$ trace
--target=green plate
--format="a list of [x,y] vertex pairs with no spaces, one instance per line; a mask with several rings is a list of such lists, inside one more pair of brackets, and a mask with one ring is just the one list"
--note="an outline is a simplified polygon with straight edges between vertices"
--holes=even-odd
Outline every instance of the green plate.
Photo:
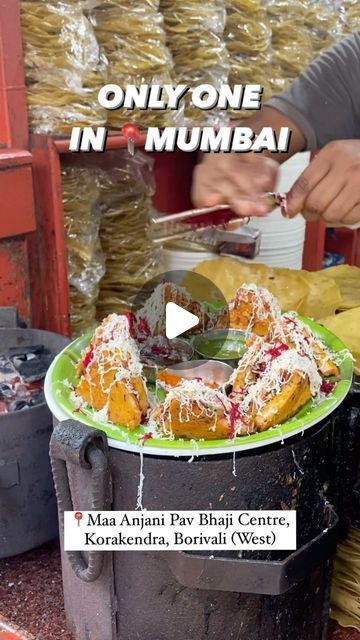
[[[152,438],[142,442],[141,437],[145,432],[144,427],[139,427],[130,432],[125,426],[115,426],[110,423],[96,421],[91,409],[81,413],[75,408],[70,398],[71,386],[77,383],[75,371],[82,352],[88,344],[92,334],[86,334],[72,343],[61,352],[53,362],[48,372],[45,383],[45,393],[48,404],[52,412],[58,420],[73,418],[92,427],[100,429],[108,435],[110,446],[135,451],[144,450],[144,454],[186,456],[197,454],[204,455],[246,450],[283,440],[314,425],[329,415],[344,400],[351,386],[353,370],[353,363],[350,354],[340,359],[340,378],[330,395],[318,405],[314,406],[309,402],[292,418],[280,425],[264,432],[229,440],[197,441],[168,440],[157,438]],[[346,350],[345,345],[333,334],[309,319],[301,318],[323,341],[335,356]]]

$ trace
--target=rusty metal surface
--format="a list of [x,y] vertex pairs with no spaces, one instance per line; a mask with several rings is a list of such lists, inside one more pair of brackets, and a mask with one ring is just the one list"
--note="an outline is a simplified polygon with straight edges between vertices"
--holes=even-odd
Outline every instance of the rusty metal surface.
[[[329,603],[328,589],[331,562],[326,563],[326,567],[315,571],[300,584],[281,596],[264,596],[187,588],[177,582],[169,568],[166,553],[134,552],[114,553],[115,586],[118,603],[118,640],[181,640],[193,638],[197,640],[232,638],[239,640],[283,640],[292,637],[302,640],[320,640],[325,636]],[[332,430],[330,421],[309,435],[293,443],[268,449],[260,454],[249,453],[236,456],[236,478],[233,474],[233,458],[186,461],[144,457],[143,468],[144,478],[142,502],[145,509],[267,509],[296,508],[298,512],[299,544],[311,538],[320,527],[326,510],[326,497],[324,489],[331,482]],[[110,458],[114,490],[114,509],[134,509],[138,498],[140,466],[139,456],[111,449]],[[265,557],[265,553],[252,555]]]
[[90,465],[86,455],[89,446],[94,445],[102,451],[108,456],[108,447],[106,435],[99,430],[88,427],[82,423],[70,419],[62,422],[56,425],[51,442],[51,456],[55,458],[76,464],[83,468],[90,469]]
[[332,509],[324,520],[323,528],[318,535],[291,553],[283,561],[263,560],[255,560],[248,558],[209,556],[183,552],[167,552],[168,563],[172,573],[179,583],[186,587],[209,590],[227,591],[263,595],[282,595],[306,578],[315,569],[322,565],[335,555],[338,536],[338,517]]
[[[171,573],[166,552],[134,552],[105,553],[105,565],[99,580],[88,585],[75,576],[66,554],[62,553],[65,605],[69,627],[77,640],[139,640],[199,640],[233,638],[239,640],[282,640],[293,637],[303,640],[321,640],[325,638],[329,605],[329,582],[331,562],[326,563],[285,594],[277,597],[187,588],[180,584]],[[237,456],[235,471],[233,458],[211,458],[192,461],[145,457],[143,461],[144,482],[140,498],[146,509],[262,509],[297,508],[299,528],[298,543],[310,540],[323,521],[327,508],[326,487],[330,485],[332,465],[332,423],[328,421],[303,438],[298,438],[285,444],[266,448],[261,454],[249,453]],[[141,469],[139,455],[110,449],[110,462],[114,509],[134,509],[138,501]],[[90,509],[89,471],[69,462],[68,470],[74,509]]]
[[28,127],[25,86],[19,2],[12,0],[0,0],[0,175],[1,207],[0,239],[0,306],[17,306],[20,316],[29,324],[31,320],[29,281],[28,248],[26,234],[35,230],[35,223],[31,166],[32,157],[28,150]]
[[[89,640],[117,640],[116,629],[116,602],[114,592],[113,557],[111,553],[104,554],[104,561],[101,573],[96,582],[84,582],[75,574],[68,555],[63,548],[63,526],[60,527],[61,556],[64,592],[64,599],[66,615],[68,626],[76,639]],[[91,469],[70,462],[66,464],[73,509],[78,510],[84,510],[93,508],[93,500],[91,478]],[[112,485],[109,475],[103,508],[110,509],[112,502]],[[73,442],[80,462],[84,449],[78,437]],[[64,450],[61,444],[57,452],[63,454]],[[88,561],[88,554],[84,554],[84,558]],[[53,421],[55,427],[58,421]],[[90,434],[94,431],[87,429]],[[71,445],[71,439],[67,443]],[[66,440],[67,435],[63,433]]]
[[[224,510],[239,509],[297,509],[299,525],[298,545],[307,541],[319,530],[328,504],[327,499],[333,470],[333,444],[332,421],[328,420],[301,436],[286,440],[284,444],[263,447],[257,452],[251,450],[228,457],[214,456],[195,458],[190,462],[185,459],[144,456],[144,480],[142,504],[145,509],[220,509]],[[140,456],[136,454],[110,449],[110,460],[115,492],[115,508],[120,509],[119,502],[123,503],[123,508],[132,509],[136,508],[140,468]]]
[[1,208],[2,214],[0,228],[0,238],[10,237],[35,231],[35,222],[33,188],[32,173],[32,158],[28,151],[11,151],[0,151],[0,176]]
[[27,241],[25,236],[18,236],[14,238],[8,238],[0,240],[0,306],[9,306],[18,308],[19,317],[29,325],[31,322],[31,306]]
[[[55,426],[51,439],[50,446],[51,462],[58,505],[60,529],[64,527],[64,512],[74,510],[67,469],[68,465],[77,465],[88,471],[88,494],[90,501],[90,510],[104,510],[106,505],[111,503],[111,485],[108,461],[108,447],[105,434],[95,429],[88,429],[83,425],[72,420],[68,420]],[[104,552],[95,550],[88,552],[86,559],[83,554],[77,551],[71,551],[67,552],[67,558],[76,576],[84,582],[95,582],[101,575],[104,564]]]
[[347,437],[343,438],[343,449],[347,448],[346,464],[343,470],[345,490],[343,494],[344,510],[344,514],[345,518],[350,520],[351,526],[360,529],[360,376],[355,376],[350,394],[348,406],[347,427]]
[[24,149],[28,147],[28,125],[25,90],[24,63],[22,44],[20,16],[20,3],[14,0],[0,0],[0,130],[0,147],[11,147],[19,149]]
[[69,294],[67,274],[67,259],[61,190],[61,172],[59,155],[52,139],[45,136],[35,135],[31,137],[31,149],[33,156],[33,171],[37,228],[37,234],[31,239],[30,252],[30,267],[31,297],[33,313],[33,325],[39,327],[65,335],[70,336],[69,301]]
[[19,320],[17,310],[15,307],[0,307],[0,328],[15,328],[19,326]]
[[360,501],[356,486],[359,476],[360,448],[360,403],[359,384],[357,394],[354,382],[352,389],[344,405],[342,413],[336,415],[334,419],[335,425],[335,435],[337,454],[335,461],[334,477],[335,483],[335,498],[340,521],[341,535],[346,536],[349,520],[355,528],[360,521]]
[[164,558],[145,552],[136,558],[129,551],[127,557],[122,554],[114,554],[122,563],[122,574],[125,578],[125,584],[119,593],[117,581],[116,588],[119,605],[118,640],[185,640],[223,640],[227,638],[233,640],[309,640],[321,640],[326,637],[326,633],[329,604],[328,586],[331,572],[331,562],[316,570],[298,586],[281,596],[260,596],[252,594],[188,589],[176,582],[170,573]]
[[[84,582],[76,576],[71,566],[67,555],[63,550],[63,531],[60,531],[65,610],[69,628],[74,635],[74,639],[93,640],[117,640],[116,629],[116,602],[114,592],[113,563],[113,557],[111,553],[104,554],[104,563],[101,575],[95,582]],[[74,508],[77,510],[90,508],[91,500],[88,496],[89,482],[89,471],[69,464],[68,471]],[[107,503],[106,508],[111,507]]]
[[[313,559],[304,558],[302,581],[283,594],[278,596],[220,591],[214,582],[213,590],[186,587],[175,578],[170,568],[168,552],[134,552],[105,553],[105,565],[99,580],[89,584],[82,583],[74,574],[66,554],[62,552],[65,601],[68,622],[76,640],[170,640],[221,640],[225,637],[236,640],[285,640],[295,637],[299,640],[325,640],[329,608],[329,594],[332,559],[325,561],[317,569]],[[108,502],[116,510],[134,509],[140,503],[147,510],[182,509],[216,510],[247,509],[296,509],[298,517],[298,547],[323,531],[329,511],[329,498],[336,498],[339,488],[334,481],[335,457],[342,454],[334,434],[335,418],[323,422],[315,428],[284,443],[265,447],[259,452],[245,452],[236,456],[199,458],[191,460],[144,456],[142,463],[140,455],[113,449],[109,451],[113,497],[112,502],[109,486]],[[89,470],[70,463],[68,469],[74,509],[89,509],[91,504]],[[287,557],[288,552],[248,552],[242,554],[239,563],[245,558],[278,562]],[[215,556],[236,558],[236,554],[215,552]],[[342,429],[345,438],[345,424]]]

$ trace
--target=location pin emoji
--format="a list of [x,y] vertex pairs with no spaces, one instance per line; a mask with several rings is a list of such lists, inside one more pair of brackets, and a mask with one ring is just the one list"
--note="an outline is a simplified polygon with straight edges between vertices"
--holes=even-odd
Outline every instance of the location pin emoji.
[[140,137],[140,130],[135,125],[131,124],[127,124],[122,127],[122,133],[123,137],[127,140],[127,145],[128,151],[133,157],[135,149],[135,143]]
[[83,517],[83,516],[82,512],[78,511],[76,512],[75,512],[74,516],[78,523],[78,527],[80,526],[80,522]]

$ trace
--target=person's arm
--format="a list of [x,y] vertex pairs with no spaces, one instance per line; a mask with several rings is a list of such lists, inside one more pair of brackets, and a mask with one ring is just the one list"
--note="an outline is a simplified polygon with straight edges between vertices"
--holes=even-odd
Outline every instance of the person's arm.
[[289,89],[269,100],[267,104],[291,119],[301,131],[305,138],[307,150],[318,150],[324,148],[330,141],[360,138],[360,31],[334,45],[310,64],[299,77],[295,79]]
[[[205,206],[227,201],[240,216],[259,215],[267,213],[261,197],[262,192],[274,190],[277,174],[278,163],[297,152],[307,149],[325,148],[295,184],[290,193],[289,206],[290,216],[302,211],[312,216],[326,212],[330,205],[329,200],[317,192],[315,205],[312,192],[330,170],[330,180],[337,183],[331,190],[332,199],[344,206],[344,198],[338,199],[340,187],[341,162],[347,169],[349,180],[352,175],[351,167],[357,163],[357,141],[342,144],[339,150],[339,162],[329,164],[329,156],[337,153],[335,149],[325,147],[332,139],[349,140],[360,136],[360,32],[334,46],[315,61],[294,81],[290,89],[268,101],[261,111],[246,120],[246,124],[254,129],[255,133],[264,126],[272,126],[276,131],[282,126],[288,126],[292,131],[289,154],[268,154],[268,159],[262,154],[207,154],[196,170],[193,186],[193,200],[196,205]],[[337,215],[339,220],[348,217],[346,223],[359,213],[352,211],[347,206]],[[354,196],[344,191],[345,198],[355,208]],[[331,220],[335,215],[333,206],[330,214]],[[348,159],[344,164],[344,155]]]

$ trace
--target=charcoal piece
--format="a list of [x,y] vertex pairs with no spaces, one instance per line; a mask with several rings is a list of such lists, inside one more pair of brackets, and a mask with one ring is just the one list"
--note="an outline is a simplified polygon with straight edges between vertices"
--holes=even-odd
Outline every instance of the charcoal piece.
[[19,399],[12,401],[8,406],[8,412],[15,412],[20,410],[24,408],[29,406],[28,402],[22,399],[20,400]]
[[25,357],[29,354],[38,354],[45,353],[49,354],[51,352],[47,349],[45,349],[44,345],[35,345],[16,347],[12,347],[8,349],[5,353],[11,358],[18,356],[25,356]]
[[0,383],[8,383],[10,386],[14,379],[18,377],[19,374],[9,359],[2,353],[0,353]]
[[30,393],[28,388],[27,385],[21,382],[19,382],[14,385],[14,389],[16,396],[20,399],[29,397]]
[[30,404],[32,406],[36,406],[41,404],[45,402],[45,396],[43,391],[40,391],[37,395],[32,397]]
[[53,355],[49,352],[43,353],[30,358],[23,361],[18,362],[18,359],[16,357],[16,363],[15,367],[18,373],[22,378],[26,382],[33,382],[38,381],[44,378],[49,367],[53,359]]
[[6,401],[8,399],[14,398],[15,394],[15,392],[12,386],[5,382],[0,382],[0,398],[1,402],[2,400]]

